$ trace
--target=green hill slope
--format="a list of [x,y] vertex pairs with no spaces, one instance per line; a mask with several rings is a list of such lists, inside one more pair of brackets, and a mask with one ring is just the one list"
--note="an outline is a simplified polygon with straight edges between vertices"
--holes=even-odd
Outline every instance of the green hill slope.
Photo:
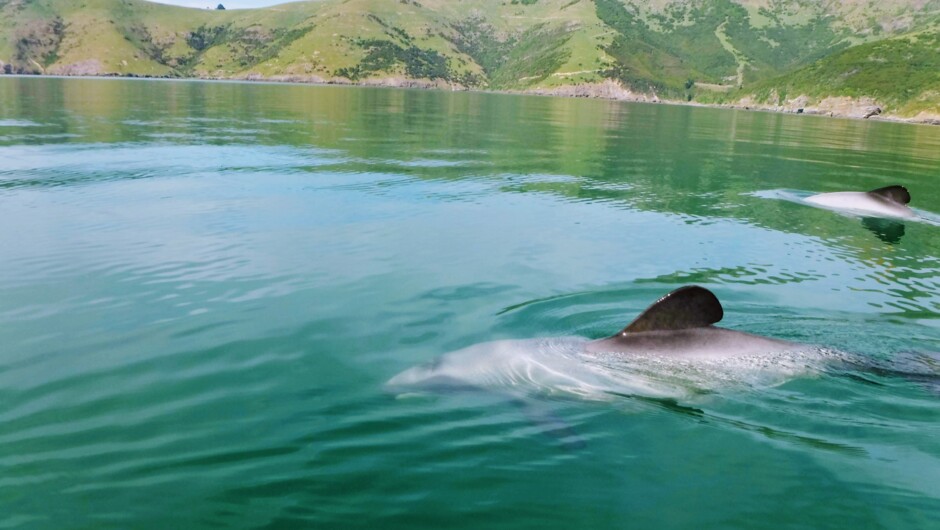
[[841,98],[868,100],[891,114],[903,116],[914,116],[923,113],[936,114],[940,108],[940,29],[934,28],[856,46],[831,55],[786,75],[760,82],[746,88],[746,93],[756,102],[777,105],[790,101],[791,105],[824,107],[829,102]]
[[[936,79],[926,72],[937,56],[935,22],[940,12],[940,0],[885,0],[881,2],[814,0],[393,0],[313,0],[251,10],[199,10],[157,4],[140,0],[0,0],[0,70],[10,73],[78,75],[126,75],[343,82],[553,91],[579,86],[590,96],[592,86],[617,87],[618,93],[678,100],[723,101],[746,96],[767,102],[800,92],[815,98],[835,95],[876,98],[901,114],[936,108]],[[899,88],[885,85],[893,74],[916,84]]]

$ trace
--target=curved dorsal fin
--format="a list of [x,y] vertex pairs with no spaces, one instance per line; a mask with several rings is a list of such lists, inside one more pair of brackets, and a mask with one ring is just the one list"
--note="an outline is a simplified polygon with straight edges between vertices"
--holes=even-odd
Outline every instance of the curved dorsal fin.
[[908,204],[911,199],[909,192],[904,186],[896,185],[876,189],[868,192],[868,194],[880,197],[902,204]]
[[692,285],[679,288],[665,295],[654,303],[622,330],[620,334],[654,331],[676,330],[705,327],[720,321],[723,316],[723,309],[717,298],[711,291],[699,286]]

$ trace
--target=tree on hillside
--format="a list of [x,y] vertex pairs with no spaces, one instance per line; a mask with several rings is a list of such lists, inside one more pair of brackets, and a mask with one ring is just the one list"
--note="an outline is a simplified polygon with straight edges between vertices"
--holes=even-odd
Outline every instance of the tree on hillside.
[[225,10],[225,9],[224,5],[220,3],[220,4],[217,5],[216,10]]

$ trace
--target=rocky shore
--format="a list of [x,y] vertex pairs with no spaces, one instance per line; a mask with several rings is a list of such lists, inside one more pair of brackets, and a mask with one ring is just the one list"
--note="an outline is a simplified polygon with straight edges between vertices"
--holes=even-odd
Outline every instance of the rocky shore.
[[[830,96],[816,101],[804,95],[783,101],[759,102],[748,95],[732,103],[704,103],[693,101],[663,99],[657,95],[633,91],[616,81],[608,79],[598,83],[584,83],[547,88],[536,88],[524,90],[482,90],[443,80],[415,79],[393,76],[355,81],[342,77],[326,78],[315,75],[286,75],[264,76],[255,72],[243,76],[229,77],[203,76],[181,79],[194,79],[218,81],[239,81],[329,85],[343,85],[377,87],[428,89],[456,91],[470,91],[564,97],[596,98],[630,102],[657,103],[704,107],[763,111],[824,116],[841,118],[866,119],[921,124],[940,125],[940,111],[924,111],[912,117],[894,115],[886,112],[878,101],[869,97],[854,98],[841,96]],[[83,64],[48,74],[69,77],[152,77],[148,76],[122,76],[100,72],[100,64]],[[0,62],[0,76],[5,73]]]
[[711,104],[689,101],[661,99],[654,94],[636,93],[610,79],[599,83],[589,83],[545,89],[534,89],[521,92],[526,94],[567,97],[585,97],[637,102],[660,103],[707,107],[765,111],[859,119],[871,119],[909,123],[940,125],[940,110],[933,112],[924,111],[913,117],[899,116],[884,112],[882,105],[875,99],[868,97],[855,98],[830,96],[816,101],[804,95],[782,101],[778,99],[771,103],[757,101],[748,95],[732,103]]

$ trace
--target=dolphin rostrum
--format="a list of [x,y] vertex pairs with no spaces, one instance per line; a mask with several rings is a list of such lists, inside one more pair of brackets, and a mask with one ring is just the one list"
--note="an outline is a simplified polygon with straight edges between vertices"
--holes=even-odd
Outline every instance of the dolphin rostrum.
[[907,219],[918,217],[914,211],[906,205],[912,200],[909,192],[905,187],[898,185],[893,185],[866,192],[837,192],[817,194],[806,198],[805,202],[826,208],[865,215]]
[[666,383],[656,377],[649,378],[650,359],[661,372],[663,362],[676,366],[700,363],[727,366],[761,366],[763,371],[768,363],[753,363],[754,359],[807,351],[809,346],[713,326],[724,317],[722,306],[714,294],[701,286],[685,286],[668,293],[650,306],[621,331],[610,337],[593,341],[576,337],[497,341],[478,344],[446,354],[429,363],[405,370],[389,380],[385,387],[396,391],[449,388],[498,388],[512,392],[521,390],[575,394],[587,397],[616,395],[675,396],[677,386],[685,386],[680,378]]

